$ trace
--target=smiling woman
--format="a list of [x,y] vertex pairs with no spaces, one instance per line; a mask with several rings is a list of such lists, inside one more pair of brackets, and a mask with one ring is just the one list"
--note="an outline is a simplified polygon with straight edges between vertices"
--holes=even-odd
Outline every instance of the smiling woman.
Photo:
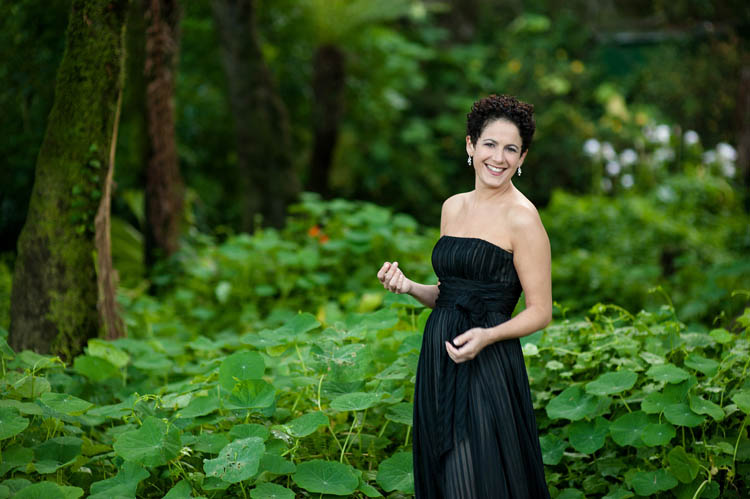
[[[426,498],[548,498],[536,422],[519,338],[539,330],[549,323],[552,309],[549,240],[534,205],[512,184],[513,175],[520,172],[535,130],[533,107],[512,97],[492,95],[475,103],[467,119],[466,149],[475,174],[475,190],[454,195],[443,204],[440,238],[433,249],[432,263],[440,283],[435,287],[409,281],[396,263],[385,262],[377,275],[385,288],[397,293],[408,293],[433,310],[425,326],[415,388],[414,413],[414,471],[416,496]],[[510,318],[522,291],[525,296],[525,310]]]

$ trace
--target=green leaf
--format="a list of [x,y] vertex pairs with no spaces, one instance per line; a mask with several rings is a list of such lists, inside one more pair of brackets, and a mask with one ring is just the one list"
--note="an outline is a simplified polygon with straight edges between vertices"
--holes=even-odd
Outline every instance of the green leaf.
[[675,402],[671,400],[668,400],[662,392],[651,392],[641,401],[641,409],[647,414],[659,414],[670,404]]
[[41,401],[49,407],[61,413],[70,415],[83,413],[94,405],[94,404],[68,394],[55,393],[51,392],[47,392],[41,396]]
[[585,499],[584,493],[576,489],[570,488],[565,488],[557,495],[556,499]]
[[33,450],[19,445],[14,445],[10,447],[2,449],[2,463],[0,463],[0,476],[2,476],[9,471],[20,468],[25,467],[33,461]]
[[652,423],[647,425],[644,429],[641,437],[644,443],[648,446],[654,447],[655,446],[663,446],[669,443],[676,434],[676,430],[671,424],[665,423],[656,424]]
[[634,497],[635,494],[628,490],[622,487],[614,487],[616,488],[610,489],[609,493],[601,499],[628,499]]
[[715,360],[704,357],[696,353],[691,353],[684,361],[685,366],[698,371],[710,377],[714,376],[718,371],[719,367],[719,363]]
[[690,427],[694,427],[700,425],[706,417],[695,414],[686,403],[678,403],[676,404],[671,404],[666,407],[664,411],[664,415],[669,422],[676,425]]
[[294,499],[295,496],[293,491],[283,486],[272,483],[265,482],[258,485],[257,487],[250,491],[250,497],[253,499]]
[[21,362],[25,366],[35,371],[39,371],[39,370],[63,365],[63,364],[59,357],[44,356],[29,350],[24,350],[17,356],[17,360]]
[[269,438],[269,431],[265,426],[254,423],[250,423],[246,424],[242,424],[234,425],[229,432],[229,435],[232,440],[249,438],[250,437],[257,437],[264,441]]
[[279,426],[280,429],[293,437],[300,438],[307,436],[315,432],[320,426],[328,426],[329,420],[327,416],[321,412],[317,411],[315,412],[307,413],[289,422]]
[[295,336],[298,336],[319,327],[320,323],[311,313],[300,313],[294,317],[280,328],[282,333],[286,333],[288,332]]
[[689,378],[690,374],[686,371],[670,363],[669,364],[657,365],[652,366],[646,371],[646,375],[655,380],[667,383],[678,383]]
[[82,442],[80,438],[65,436],[50,439],[38,445],[34,449],[34,466],[37,472],[44,474],[52,473],[61,468],[72,463],[81,454]]
[[0,407],[0,440],[8,439],[20,433],[29,426],[29,420],[21,416],[19,412],[16,408],[8,407]]
[[173,363],[168,356],[159,352],[148,352],[143,355],[137,357],[133,364],[135,368],[155,374],[165,373],[171,370],[173,366]]
[[258,352],[237,352],[226,357],[221,364],[219,372],[219,381],[222,387],[228,391],[232,391],[236,384],[243,381],[254,380],[260,380],[263,376],[265,369],[265,365],[262,357]]
[[[214,433],[204,432],[196,438],[192,435],[189,436],[195,438],[191,445],[194,450],[201,452],[213,454],[218,454],[230,441],[224,433]],[[183,445],[185,444],[185,440],[183,440]]]
[[567,442],[552,434],[546,434],[539,437],[544,465],[556,465],[560,462],[567,447]]
[[139,482],[148,477],[149,473],[142,466],[132,462],[125,462],[119,470],[116,476],[100,481],[92,483],[90,488],[91,494],[87,499],[108,499],[128,497],[132,498],[136,496],[136,492]]
[[226,406],[231,409],[242,408],[266,408],[274,404],[276,391],[274,386],[262,380],[245,380],[236,384],[229,397]]
[[618,445],[623,446],[629,445],[638,447],[642,445],[641,435],[646,426],[649,424],[649,418],[643,411],[634,411],[633,412],[624,414],[611,422],[609,430],[613,439]]
[[120,376],[118,369],[110,362],[102,358],[88,355],[82,355],[75,358],[74,363],[74,368],[76,372],[95,382],[100,382],[110,378],[116,378]]
[[219,478],[224,481],[230,483],[237,483],[248,479],[255,475],[258,470],[261,458],[265,451],[265,446],[262,439],[255,437],[236,440],[228,445],[222,450],[217,458],[209,460],[204,458],[204,469],[206,476]]
[[688,454],[682,446],[677,446],[670,451],[668,455],[669,468],[673,475],[680,481],[687,484],[692,482],[698,475],[700,463],[692,456]]
[[158,466],[163,465],[179,454],[181,446],[179,430],[173,426],[169,428],[166,422],[150,415],[144,420],[142,425],[139,429],[122,433],[117,439],[113,446],[115,454],[128,461],[149,466]]
[[585,384],[585,391],[590,394],[602,396],[621,393],[632,388],[637,380],[638,376],[635,372],[625,370],[603,374],[593,381]]
[[547,416],[551,419],[568,419],[574,421],[582,419],[595,411],[597,406],[597,401],[596,397],[585,393],[581,386],[576,385],[567,388],[548,403],[546,407]]
[[602,448],[604,444],[607,433],[608,435],[609,423],[604,418],[599,417],[592,421],[577,421],[570,424],[569,429],[568,438],[572,447],[579,452],[586,454],[591,454]]
[[357,411],[366,409],[375,406],[380,399],[380,395],[372,393],[358,392],[344,394],[338,397],[333,400],[330,405],[331,408],[338,411]]
[[190,484],[187,480],[184,479],[179,481],[176,485],[172,487],[169,491],[162,499],[192,499],[192,488]]
[[413,421],[413,404],[404,402],[389,407],[385,415],[386,419],[399,423],[405,424],[412,427]]
[[81,488],[70,486],[62,486],[50,481],[42,481],[30,485],[20,490],[14,495],[14,499],[76,499],[83,496],[84,492]]
[[744,391],[739,391],[734,394],[731,399],[745,414],[750,414],[750,391],[746,390],[742,390]]
[[290,474],[296,472],[296,465],[280,456],[275,454],[265,453],[261,459],[260,466],[260,471],[265,471],[279,475],[286,474]]
[[719,329],[714,329],[709,332],[710,336],[717,342],[721,344],[726,344],[732,342],[734,338],[732,334],[725,329],[721,328],[717,328]]
[[698,414],[705,414],[710,416],[717,421],[722,421],[725,416],[724,410],[717,404],[709,400],[704,399],[698,395],[689,394],[689,404],[692,411]]
[[220,408],[220,400],[215,390],[213,390],[202,396],[193,396],[188,406],[176,413],[178,418],[193,418],[206,415],[212,413]]
[[358,488],[359,480],[350,467],[338,462],[325,461],[316,459],[300,463],[297,467],[297,471],[292,477],[294,482],[300,487],[312,493],[323,493],[337,495],[350,495]]
[[127,353],[110,342],[96,338],[88,341],[87,354],[94,357],[98,357],[106,360],[117,368],[122,368],[126,366],[130,359],[129,355]]
[[656,494],[657,492],[670,490],[678,484],[677,480],[666,470],[661,470],[655,471],[638,471],[631,476],[630,484],[638,495],[645,496]]
[[411,452],[398,452],[391,457],[386,459],[380,463],[376,479],[377,483],[387,492],[397,490],[409,494],[414,494],[413,458]]

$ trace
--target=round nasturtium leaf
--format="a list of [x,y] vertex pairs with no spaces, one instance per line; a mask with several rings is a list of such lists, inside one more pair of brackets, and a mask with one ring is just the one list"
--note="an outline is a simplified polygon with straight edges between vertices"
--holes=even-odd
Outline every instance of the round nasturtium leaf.
[[654,471],[638,471],[631,477],[630,484],[638,495],[647,496],[652,495],[660,491],[666,491],[678,485],[678,480],[665,469]]
[[310,492],[314,493],[340,495],[346,496],[352,494],[357,488],[359,483],[359,479],[349,466],[336,462],[316,459],[300,463],[297,467],[297,471],[292,477],[294,482],[300,487]]
[[664,416],[670,423],[681,426],[694,427],[699,425],[703,422],[705,418],[704,416],[695,414],[690,408],[687,403],[678,403],[676,404],[671,404],[666,407],[664,411]]
[[355,392],[341,395],[333,400],[330,405],[332,409],[339,411],[355,411],[364,410],[377,404],[380,399],[380,395],[373,393]]
[[398,452],[391,457],[386,459],[380,463],[376,479],[377,483],[387,492],[397,490],[409,494],[414,493],[413,462],[412,452]]
[[546,434],[539,437],[542,454],[544,464],[549,465],[555,465],[560,462],[567,447],[567,442],[553,434]]
[[230,355],[223,360],[220,366],[219,375],[219,381],[224,390],[231,391],[238,382],[250,380],[258,380],[262,378],[265,370],[265,365],[262,356],[256,352],[249,351],[245,352],[236,352]]
[[303,415],[282,425],[279,425],[282,430],[292,436],[297,438],[301,438],[309,435],[315,432],[319,427],[329,425],[329,418],[323,413],[319,411],[315,411]]
[[654,424],[652,423],[647,425],[644,429],[641,436],[642,439],[645,444],[650,447],[667,445],[676,434],[675,427],[667,423]]
[[605,439],[608,432],[609,424],[604,418],[599,417],[594,421],[577,421],[570,424],[568,438],[572,447],[579,452],[586,454],[592,454],[604,446]]
[[576,385],[567,388],[548,403],[546,407],[547,416],[551,419],[568,419],[574,421],[582,419],[596,410],[597,404],[596,397],[585,393],[582,387]]
[[645,396],[641,403],[641,410],[647,414],[657,414],[662,412],[668,404],[675,403],[671,400],[670,400],[661,392],[652,392]]
[[149,466],[158,466],[163,465],[173,458],[177,456],[181,448],[180,433],[176,427],[169,427],[163,420],[149,415],[143,422],[142,426],[138,429],[122,433],[117,439],[113,446],[115,454],[128,461]]
[[632,388],[637,380],[638,376],[635,372],[624,370],[610,373],[606,373],[600,376],[595,380],[585,385],[585,391],[590,394],[603,396],[621,393]]
[[678,383],[687,379],[691,376],[689,373],[683,369],[676,366],[670,363],[671,364],[655,365],[646,370],[646,375],[655,380],[667,383]]
[[615,442],[621,446],[631,445],[637,447],[642,446],[641,436],[644,429],[649,423],[648,415],[641,411],[633,411],[633,412],[625,414],[612,421],[609,428],[610,434]]
[[229,444],[220,452],[218,457],[214,459],[204,459],[204,470],[207,477],[215,477],[229,483],[237,483],[248,479],[255,475],[258,470],[261,458],[265,451],[265,446],[262,439],[255,437],[249,437],[249,438],[237,440]]
[[79,398],[66,394],[47,392],[40,397],[42,402],[49,407],[61,413],[71,415],[84,412],[93,406],[94,404]]
[[238,382],[233,388],[225,405],[228,408],[263,408],[270,407],[275,401],[276,388],[271,384],[264,380],[258,379],[256,380],[247,380]]
[[722,421],[725,416],[724,410],[717,404],[711,401],[696,395],[690,394],[689,397],[689,406],[692,411],[698,414],[705,414],[710,416],[717,421]]
[[99,382],[111,378],[118,378],[120,374],[116,366],[104,358],[88,355],[80,355],[74,359],[74,370],[80,374],[95,382]]
[[688,454],[682,446],[677,446],[671,450],[667,456],[671,473],[680,481],[687,484],[692,482],[697,477],[700,465],[699,461],[694,457]]
[[8,407],[2,407],[0,410],[0,440],[10,438],[22,432],[29,425],[29,420],[21,416],[19,412],[16,408]]
[[734,394],[731,399],[745,414],[750,414],[750,391],[746,390],[742,390],[744,391],[739,391]]
[[413,423],[413,404],[411,403],[403,402],[389,407],[386,413],[386,419],[411,426]]
[[62,486],[50,481],[42,481],[30,485],[18,491],[13,497],[20,499],[75,499],[83,496],[84,490],[78,487],[68,486]]
[[257,487],[250,491],[250,495],[251,499],[294,499],[295,497],[294,492],[287,488],[277,484],[266,482],[259,484]]
[[44,474],[52,473],[65,466],[72,463],[77,457],[81,455],[82,443],[82,439],[75,437],[66,436],[64,437],[58,437],[47,440],[34,448],[34,466],[37,472]]
[[684,361],[685,366],[700,372],[710,377],[715,375],[718,371],[719,367],[719,363],[712,359],[707,358],[695,353],[691,353]]

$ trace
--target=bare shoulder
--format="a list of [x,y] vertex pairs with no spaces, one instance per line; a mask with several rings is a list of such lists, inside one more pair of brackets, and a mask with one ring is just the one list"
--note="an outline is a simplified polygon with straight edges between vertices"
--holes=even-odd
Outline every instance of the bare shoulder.
[[466,197],[468,193],[458,193],[445,200],[442,206],[441,219],[441,234],[444,234],[447,226],[448,226],[458,217],[462,207],[463,207]]
[[511,227],[515,230],[526,230],[536,228],[544,230],[538,211],[531,201],[529,201],[526,197],[519,193],[519,194],[508,207],[508,216]]

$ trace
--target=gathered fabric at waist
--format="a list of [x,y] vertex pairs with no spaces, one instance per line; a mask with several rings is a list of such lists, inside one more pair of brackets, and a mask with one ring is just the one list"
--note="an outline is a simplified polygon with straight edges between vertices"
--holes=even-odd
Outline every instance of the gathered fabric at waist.
[[487,313],[499,313],[508,317],[512,314],[520,295],[518,287],[501,282],[485,282],[454,277],[447,277],[440,280],[438,297],[436,301],[436,307],[457,309],[465,314],[475,323],[481,323]]

